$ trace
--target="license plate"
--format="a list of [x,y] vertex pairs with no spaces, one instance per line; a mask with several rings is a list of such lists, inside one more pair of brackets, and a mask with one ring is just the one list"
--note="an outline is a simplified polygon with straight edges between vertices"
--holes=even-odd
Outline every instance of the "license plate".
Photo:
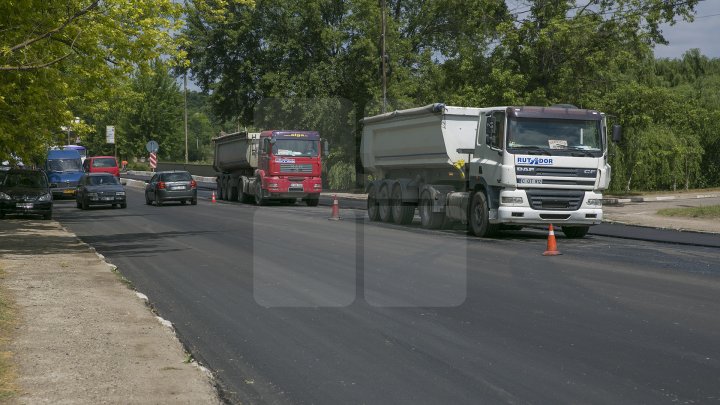
[[25,209],[32,209],[34,205],[32,204],[34,203],[17,203],[16,206],[16,208]]
[[67,189],[62,192],[65,194],[74,194],[75,190],[71,189]]
[[185,190],[185,187],[183,186],[175,186],[170,188],[172,189],[170,190]]
[[114,197],[102,197],[101,200],[106,201],[113,201],[114,199]]
[[303,184],[301,183],[291,183],[290,187],[295,188],[303,188]]

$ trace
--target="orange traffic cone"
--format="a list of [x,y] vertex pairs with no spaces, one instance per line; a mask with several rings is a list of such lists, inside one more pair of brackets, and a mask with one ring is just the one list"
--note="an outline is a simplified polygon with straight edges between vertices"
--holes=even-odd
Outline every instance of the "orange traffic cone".
[[558,255],[562,254],[558,251],[555,236],[553,226],[551,223],[549,226],[549,232],[547,244],[547,250],[542,254],[545,256],[551,256]]
[[327,219],[332,220],[340,220],[339,213],[339,208],[338,201],[336,195],[333,195],[332,214],[330,218]]
[[212,196],[211,201],[212,203],[216,203],[216,198],[215,191],[212,191]]

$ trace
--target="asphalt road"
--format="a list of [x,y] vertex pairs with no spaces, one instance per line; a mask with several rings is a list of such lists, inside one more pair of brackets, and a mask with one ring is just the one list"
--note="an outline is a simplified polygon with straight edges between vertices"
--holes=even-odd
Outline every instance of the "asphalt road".
[[150,300],[161,316],[173,322],[180,336],[194,355],[218,375],[228,401],[248,403],[410,403],[414,404],[463,403],[607,404],[716,403],[720,396],[720,250],[711,247],[641,241],[593,235],[581,240],[557,239],[562,256],[544,257],[547,233],[537,229],[508,233],[494,240],[469,238],[460,230],[426,231],[416,226],[404,227],[366,222],[363,211],[342,210],[342,221],[329,221],[329,207],[279,206],[262,207],[202,201],[196,206],[185,205],[145,206],[141,193],[128,188],[129,208],[78,210],[72,201],[56,202],[54,217],[109,259]]

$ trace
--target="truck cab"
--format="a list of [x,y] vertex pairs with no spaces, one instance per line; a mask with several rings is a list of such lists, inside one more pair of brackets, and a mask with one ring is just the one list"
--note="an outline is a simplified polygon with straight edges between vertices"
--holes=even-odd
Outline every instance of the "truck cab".
[[319,134],[314,131],[265,131],[260,133],[260,138],[258,156],[258,167],[256,173],[256,178],[261,184],[260,191],[256,192],[256,202],[260,203],[265,199],[288,199],[303,198],[311,205],[316,205],[322,190],[321,171],[321,147]]
[[564,233],[583,237],[590,225],[602,223],[602,191],[608,187],[610,179],[610,170],[607,153],[607,129],[605,116],[598,111],[565,107],[496,107],[480,112],[474,157],[469,164],[469,185],[471,190],[483,190],[486,198],[488,223],[517,224],[528,225],[554,222],[562,224]]

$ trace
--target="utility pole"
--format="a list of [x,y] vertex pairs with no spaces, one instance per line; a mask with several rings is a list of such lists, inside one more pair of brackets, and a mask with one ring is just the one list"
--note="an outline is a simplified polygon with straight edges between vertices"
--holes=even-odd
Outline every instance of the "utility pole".
[[386,0],[381,0],[381,25],[382,23],[381,32],[381,52],[382,86],[383,102],[382,109],[382,113],[386,113],[387,99],[387,75],[386,73],[387,69],[386,62],[387,64],[386,47]]
[[187,101],[187,70],[184,75],[184,119],[185,141],[185,163],[188,164],[188,124]]

